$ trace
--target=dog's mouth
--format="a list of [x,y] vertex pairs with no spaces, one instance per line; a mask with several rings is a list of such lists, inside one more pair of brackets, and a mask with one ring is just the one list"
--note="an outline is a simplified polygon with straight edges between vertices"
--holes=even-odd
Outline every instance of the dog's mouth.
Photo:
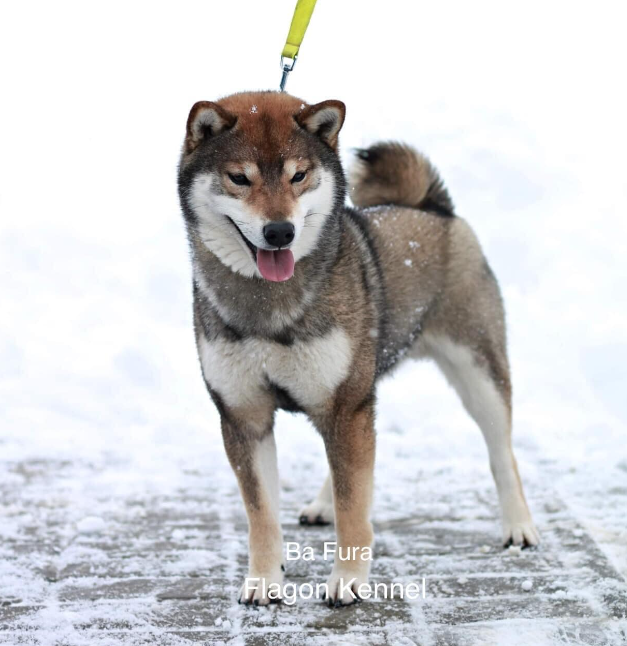
[[274,282],[282,282],[288,280],[293,276],[295,264],[293,253],[290,249],[280,248],[272,250],[261,249],[254,245],[243,233],[234,221],[227,215],[228,219],[251,252],[253,258],[262,277],[267,280]]
[[248,238],[246,237],[238,226],[230,216],[226,216],[229,221],[250,250],[252,254],[254,260],[257,261],[257,254],[258,248],[250,242]]

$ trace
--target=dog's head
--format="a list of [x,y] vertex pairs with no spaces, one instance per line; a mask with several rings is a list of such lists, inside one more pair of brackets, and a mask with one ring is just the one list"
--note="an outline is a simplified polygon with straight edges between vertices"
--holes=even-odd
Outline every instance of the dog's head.
[[344,121],[345,105],[334,99],[310,106],[290,95],[273,92],[235,94],[215,102],[198,102],[191,109],[180,167],[179,187],[183,209],[189,222],[204,245],[232,270],[248,277],[259,276],[271,281],[285,281],[293,275],[295,264],[323,243],[325,225],[336,207],[344,201],[344,179],[337,153],[338,135]]

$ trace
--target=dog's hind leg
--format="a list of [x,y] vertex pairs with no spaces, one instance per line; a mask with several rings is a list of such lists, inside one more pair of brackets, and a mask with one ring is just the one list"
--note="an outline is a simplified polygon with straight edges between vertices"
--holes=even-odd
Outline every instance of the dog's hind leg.
[[334,522],[334,516],[332,486],[331,476],[328,474],[321,489],[314,500],[302,509],[299,515],[300,525],[327,525]]
[[450,337],[425,334],[423,341],[427,354],[432,357],[459,395],[466,409],[480,427],[487,445],[491,469],[497,488],[502,516],[504,545],[538,545],[539,535],[533,523],[524,495],[511,442],[511,393],[509,371],[504,354],[491,346],[487,338],[473,348],[461,343],[453,342]]
[[213,394],[221,415],[223,439],[229,461],[237,478],[248,518],[249,530],[249,571],[239,594],[239,603],[263,605],[279,600],[283,582],[283,542],[279,516],[279,483],[275,439],[272,431],[273,409],[270,404],[258,407],[254,410],[236,410],[228,408]]

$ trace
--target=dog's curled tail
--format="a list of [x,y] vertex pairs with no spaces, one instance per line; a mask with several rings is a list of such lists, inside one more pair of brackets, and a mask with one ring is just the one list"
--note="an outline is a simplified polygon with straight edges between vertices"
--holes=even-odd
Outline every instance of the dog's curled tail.
[[437,171],[426,157],[411,147],[397,142],[380,142],[366,149],[357,149],[356,154],[357,159],[349,171],[350,198],[357,207],[392,204],[411,207],[449,217],[454,215],[454,206],[447,190]]

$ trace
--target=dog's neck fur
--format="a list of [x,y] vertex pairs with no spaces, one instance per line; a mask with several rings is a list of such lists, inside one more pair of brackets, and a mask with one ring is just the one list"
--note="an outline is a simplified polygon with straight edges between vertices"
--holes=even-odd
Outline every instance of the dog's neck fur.
[[279,283],[271,282],[258,277],[247,277],[235,272],[222,263],[203,243],[194,231],[190,229],[195,288],[203,304],[203,318],[210,316],[218,328],[224,328],[237,336],[250,336],[274,339],[289,339],[299,335],[298,324],[312,304],[318,301],[320,293],[327,285],[338,255],[342,232],[342,208],[336,206],[320,233],[318,243],[313,251],[297,263],[294,275],[290,280]]

